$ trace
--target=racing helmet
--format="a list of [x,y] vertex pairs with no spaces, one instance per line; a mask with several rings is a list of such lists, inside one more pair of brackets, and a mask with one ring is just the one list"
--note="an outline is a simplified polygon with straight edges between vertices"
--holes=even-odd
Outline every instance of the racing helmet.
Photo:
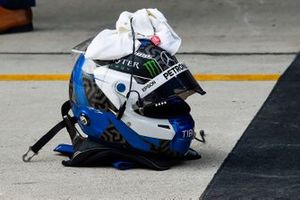
[[169,157],[182,157],[186,155],[190,149],[191,142],[194,137],[194,120],[190,114],[191,108],[185,101],[187,97],[195,93],[205,94],[185,64],[178,62],[175,56],[170,55],[167,51],[154,44],[149,40],[141,39],[141,45],[134,53],[116,60],[93,60],[85,58],[84,52],[80,52],[71,76],[69,88],[69,93],[72,111],[83,133],[92,141],[125,151],[129,150],[146,154],[152,154]]

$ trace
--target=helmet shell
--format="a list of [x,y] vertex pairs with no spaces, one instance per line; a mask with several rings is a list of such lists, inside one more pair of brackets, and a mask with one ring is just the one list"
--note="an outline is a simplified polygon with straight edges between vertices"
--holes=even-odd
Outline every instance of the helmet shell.
[[[184,112],[162,117],[151,116],[147,116],[140,113],[134,108],[135,103],[134,98],[128,100],[127,107],[121,120],[116,118],[119,108],[126,99],[125,95],[132,71],[132,64],[131,60],[133,55],[126,56],[117,60],[109,61],[89,60],[84,57],[84,54],[80,54],[76,62],[70,79],[69,90],[70,99],[73,113],[77,120],[82,132],[86,134],[88,138],[94,141],[119,148],[129,149],[149,153],[172,156],[182,156],[187,152],[194,136],[194,121],[189,113],[189,108]],[[145,84],[150,80],[172,65],[178,63],[177,59],[169,54],[164,50],[150,43],[143,46],[135,53],[134,73],[133,85]],[[177,102],[187,105],[182,99],[175,97],[168,100],[168,105],[174,104],[176,109]]]

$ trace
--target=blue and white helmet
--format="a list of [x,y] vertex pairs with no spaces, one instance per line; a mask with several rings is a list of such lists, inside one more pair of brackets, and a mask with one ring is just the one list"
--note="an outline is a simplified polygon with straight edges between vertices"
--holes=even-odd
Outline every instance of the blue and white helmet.
[[[107,61],[86,59],[84,55],[84,51],[81,51],[73,70],[70,82],[70,100],[74,116],[78,119],[79,126],[89,139],[96,142],[122,149],[135,151],[148,154],[154,154],[171,157],[180,157],[186,155],[190,148],[191,142],[194,136],[194,121],[190,114],[190,106],[184,101],[187,97],[195,93],[205,94],[184,63],[178,62],[176,58],[163,49],[155,45],[149,40],[140,40],[141,45],[135,53],[116,60]],[[120,117],[119,113],[125,103],[126,108]]]

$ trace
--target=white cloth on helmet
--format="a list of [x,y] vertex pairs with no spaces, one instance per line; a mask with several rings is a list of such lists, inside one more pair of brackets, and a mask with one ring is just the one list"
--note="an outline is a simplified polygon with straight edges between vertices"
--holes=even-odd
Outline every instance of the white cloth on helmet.
[[130,19],[133,18],[133,26],[136,38],[135,43],[136,51],[141,44],[137,39],[151,39],[155,35],[159,37],[161,42],[160,42],[159,46],[167,51],[173,56],[178,50],[180,46],[181,42],[180,38],[173,30],[168,24],[166,19],[161,12],[156,9],[142,9],[135,12],[136,13],[131,13],[126,11],[121,13],[117,22],[116,23],[116,29],[114,30],[105,29],[96,36],[86,50],[85,57],[89,59],[109,60],[118,59],[132,53],[132,49],[133,43],[130,23]]

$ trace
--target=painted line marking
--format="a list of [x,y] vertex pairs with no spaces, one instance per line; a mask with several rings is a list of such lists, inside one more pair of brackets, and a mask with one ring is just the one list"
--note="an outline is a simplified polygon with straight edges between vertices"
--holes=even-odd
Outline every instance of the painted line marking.
[[[281,75],[279,74],[205,74],[195,73],[197,74],[193,74],[194,78],[198,81],[277,81]],[[66,81],[70,79],[70,74],[0,74],[0,81]]]
[[64,81],[69,80],[70,76],[69,74],[0,74],[0,81]]

